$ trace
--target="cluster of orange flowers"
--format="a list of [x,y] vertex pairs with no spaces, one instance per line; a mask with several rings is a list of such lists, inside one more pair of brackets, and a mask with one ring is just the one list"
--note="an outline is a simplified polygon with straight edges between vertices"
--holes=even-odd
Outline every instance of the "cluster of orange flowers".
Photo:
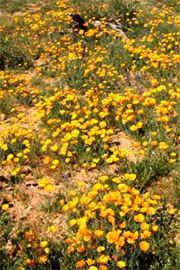
[[[37,266],[37,264],[42,265],[46,264],[48,259],[48,255],[50,252],[50,248],[47,246],[49,245],[48,241],[44,240],[39,241],[36,234],[31,230],[29,230],[25,232],[25,247],[21,246],[24,244],[20,244],[19,254],[22,252],[23,248],[28,250],[24,251],[25,253],[26,251],[26,257],[28,257],[24,260],[23,265],[33,267],[33,266]],[[21,269],[21,270],[26,268],[23,267],[19,268]]]
[[[65,242],[68,246],[68,253],[76,255],[79,259],[76,264],[76,268],[91,269],[111,269],[111,266],[117,265],[118,268],[123,268],[127,265],[129,256],[133,256],[134,251],[138,257],[139,251],[144,252],[144,256],[148,256],[154,252],[153,240],[154,236],[161,228],[156,224],[157,214],[156,212],[159,205],[160,195],[154,195],[152,196],[148,193],[141,195],[139,191],[133,187],[132,182],[136,179],[136,174],[124,174],[121,178],[115,177],[111,179],[107,176],[101,176],[99,179],[86,194],[81,194],[82,191],[80,187],[80,192],[70,191],[67,197],[67,203],[61,200],[62,210],[70,216],[75,217],[69,220],[69,226],[71,230],[72,237],[66,238]],[[169,214],[175,214],[174,210],[170,209]]]
[[[173,83],[166,84],[166,79],[162,78],[162,83],[152,76],[150,80],[150,87],[146,87],[139,93],[134,76],[135,70],[143,73],[147,67],[151,69],[151,61],[157,72],[169,65],[176,65],[178,58],[176,53],[179,34],[176,30],[178,23],[176,16],[171,16],[171,10],[164,9],[159,15],[156,10],[152,10],[153,19],[149,23],[144,25],[147,30],[142,39],[128,39],[122,41],[124,53],[132,60],[137,55],[144,63],[143,67],[138,70],[138,60],[131,62],[132,66],[124,66],[124,59],[120,58],[120,66],[108,62],[107,57],[114,46],[113,41],[102,47],[97,41],[105,35],[115,36],[113,31],[108,30],[104,18],[100,28],[90,29],[85,33],[80,35],[80,39],[74,40],[70,34],[63,35],[58,39],[50,39],[45,43],[35,46],[39,36],[43,36],[48,32],[58,31],[51,23],[52,17],[58,21],[59,26],[64,25],[68,26],[73,22],[69,14],[74,12],[67,1],[57,2],[58,11],[49,11],[45,16],[40,13],[30,14],[23,17],[24,23],[24,35],[31,39],[35,47],[42,46],[44,51],[39,59],[43,64],[36,67],[37,76],[45,83],[44,73],[46,68],[50,74],[61,76],[61,81],[75,75],[69,73],[79,73],[83,81],[75,88],[66,85],[60,89],[46,82],[43,96],[39,87],[33,86],[30,79],[14,76],[10,73],[1,72],[0,77],[2,88],[0,92],[0,102],[7,102],[8,97],[15,101],[22,103],[22,99],[31,100],[35,112],[28,118],[25,114],[25,105],[12,106],[11,111],[10,125],[6,129],[5,120],[0,123],[5,126],[0,137],[0,146],[3,158],[2,164],[14,176],[19,175],[23,176],[20,168],[22,163],[32,158],[34,149],[39,144],[44,163],[53,171],[62,167],[63,163],[70,164],[79,163],[86,167],[93,168],[100,164],[105,163],[109,164],[119,162],[121,158],[128,157],[128,149],[116,149],[111,143],[111,137],[120,129],[134,136],[139,140],[142,134],[146,133],[146,140],[151,146],[160,150],[167,149],[169,143],[173,144],[176,132],[174,124],[178,116],[177,108],[180,96],[180,90],[175,88]],[[154,41],[157,31],[166,16],[168,17],[168,24],[174,24],[174,34],[163,34],[158,36],[159,42],[156,48]],[[152,141],[148,133],[151,129],[153,124],[161,133],[165,132],[164,140],[157,139]],[[164,51],[159,55],[158,49],[161,44],[166,44],[168,52]],[[142,149],[138,149],[137,155],[145,156],[147,148],[142,145]],[[85,38],[95,38],[92,48],[89,48]],[[40,121],[44,121],[45,127],[39,128]],[[129,69],[129,75],[124,77],[125,69]],[[15,18],[15,23],[19,23],[20,18]],[[87,26],[91,26],[91,20],[87,21]],[[29,35],[29,30],[33,31],[34,35]],[[130,83],[132,80],[133,86],[126,86]],[[122,88],[118,83],[121,79]],[[49,61],[48,66],[43,65]],[[165,141],[166,146],[161,144]],[[29,130],[29,120],[31,127]],[[34,132],[34,127],[38,127]],[[170,49],[172,53],[168,54]]]

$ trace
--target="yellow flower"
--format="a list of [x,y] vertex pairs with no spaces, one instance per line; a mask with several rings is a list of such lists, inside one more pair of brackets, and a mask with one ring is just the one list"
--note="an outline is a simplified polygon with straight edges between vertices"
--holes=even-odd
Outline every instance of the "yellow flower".
[[140,144],[139,142],[134,142],[133,145],[135,148],[138,148]]
[[106,127],[106,122],[105,121],[101,121],[99,124],[100,127],[102,128]]
[[129,179],[130,181],[134,181],[136,178],[136,174],[129,174]]
[[88,270],[98,270],[98,268],[94,266],[90,266]]
[[78,182],[77,186],[80,188],[84,186],[84,182]]
[[77,138],[80,132],[78,131],[80,130],[74,129],[71,133],[72,137]]
[[19,158],[14,158],[13,161],[14,163],[18,163],[19,162]]
[[66,158],[65,161],[65,163],[69,163],[70,162],[70,158]]
[[152,106],[155,105],[156,101],[155,98],[147,97],[143,103],[141,104],[146,107],[148,106]]
[[154,141],[151,141],[151,145],[153,146],[157,146],[158,142],[156,140],[152,140]]
[[50,251],[49,248],[45,248],[44,250],[46,254],[49,254]]
[[159,226],[155,225],[153,226],[151,227],[153,228],[151,228],[153,232],[156,232],[158,230]]
[[175,163],[176,161],[176,159],[170,159],[169,162],[171,163]]
[[7,160],[11,160],[13,158],[13,154],[9,154],[7,157]]
[[150,228],[149,224],[148,224],[144,222],[142,224],[141,222],[140,229],[144,231],[145,230],[149,230],[149,226]]
[[69,221],[69,223],[70,227],[74,226],[75,224],[76,226],[77,220],[75,219],[73,219]]
[[151,236],[151,232],[147,230],[144,230],[142,234],[141,232],[141,237],[142,239],[146,239],[150,237]]
[[56,227],[53,225],[52,225],[48,227],[47,230],[49,232],[55,233],[56,231]]
[[145,217],[144,216],[143,214],[138,214],[134,216],[134,221],[140,223],[144,222]]
[[78,31],[79,36],[80,35],[83,35],[84,33],[84,29],[83,31],[82,29]]
[[59,112],[62,116],[63,115],[65,114],[65,110],[59,110]]
[[175,209],[173,208],[169,210],[168,209],[168,214],[173,215],[175,214]]
[[116,241],[115,245],[116,243],[116,246],[117,250],[125,245],[125,241],[124,237],[119,237]]
[[2,210],[6,211],[9,207],[9,205],[8,204],[4,204],[1,206]]
[[102,237],[104,233],[103,232],[102,230],[95,230],[94,235],[97,237]]
[[158,123],[159,122],[167,123],[168,121],[168,116],[166,115],[162,116],[157,118]]
[[142,128],[143,124],[142,122],[138,122],[136,125],[136,126],[138,129]]
[[46,255],[45,255],[38,257],[38,262],[41,264],[45,264],[47,260],[47,259]]
[[138,127],[135,125],[131,125],[129,129],[132,131],[137,131]]
[[42,248],[46,248],[48,244],[48,242],[46,241],[41,241],[40,244],[41,249]]
[[55,159],[54,161],[53,159],[52,165],[58,166],[57,165],[59,164],[59,160]]
[[97,191],[103,190],[103,185],[100,183],[96,183],[95,185],[94,183],[92,190]]
[[139,109],[138,111],[137,109],[137,114],[140,115],[141,115],[145,112],[144,111],[143,109]]
[[56,152],[58,150],[58,146],[56,145],[54,145],[50,147],[51,151]]
[[146,212],[147,212],[148,215],[155,215],[156,211],[156,209],[152,207],[148,207]]
[[43,178],[39,180],[38,187],[41,188],[45,187],[48,183],[48,180],[44,178]]
[[126,262],[122,261],[118,261],[117,264],[118,268],[122,269],[122,268],[126,267]]
[[112,157],[110,157],[105,161],[110,164],[111,163],[113,163],[113,161]]
[[128,180],[129,178],[129,173],[128,175],[127,173],[123,175],[123,179],[125,180]]
[[158,201],[162,198],[161,197],[160,195],[156,195],[156,194],[152,196],[153,200]]
[[161,150],[165,150],[169,147],[168,146],[165,142],[160,142],[159,145],[159,149]]
[[127,242],[130,244],[134,244],[134,242],[138,239],[139,233],[138,235],[138,231],[133,232],[129,231],[125,231],[123,234],[123,237],[127,238]]
[[126,222],[124,220],[123,222],[119,224],[119,228],[123,229],[126,228]]
[[145,141],[141,144],[145,147],[149,144],[147,143],[149,142]]
[[97,258],[97,262],[101,264],[107,264],[108,260],[110,259],[109,256],[103,255],[102,255]]
[[15,168],[17,169],[14,169],[11,173],[12,176],[16,176],[20,170],[20,168]]
[[6,151],[8,148],[7,144],[5,143],[6,144],[2,144],[1,147],[2,149]]
[[50,184],[49,184],[45,186],[44,190],[47,192],[51,192],[53,190],[53,186]]
[[106,238],[108,243],[115,243],[118,239],[120,232],[121,231],[111,231],[106,234]]
[[120,184],[119,183],[118,188],[122,193],[126,193],[128,190],[128,186],[125,184]]
[[114,177],[112,180],[114,183],[119,184],[120,182],[120,178],[118,177]]
[[148,250],[150,246],[150,244],[149,243],[145,241],[141,241],[139,244],[140,249],[145,252],[148,251]]
[[95,263],[95,260],[93,260],[89,258],[89,259],[86,260],[86,262],[88,265],[89,266],[90,266]]
[[97,252],[99,253],[104,251],[105,249],[106,248],[102,246],[98,246],[100,247],[97,247]]

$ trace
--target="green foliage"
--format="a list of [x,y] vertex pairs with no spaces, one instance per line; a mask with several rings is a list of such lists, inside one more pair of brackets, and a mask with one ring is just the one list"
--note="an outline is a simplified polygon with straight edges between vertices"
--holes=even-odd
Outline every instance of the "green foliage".
[[8,38],[4,35],[1,35],[0,38],[0,70],[5,70],[6,67],[12,68],[16,68],[22,66],[26,68],[27,70],[31,65],[32,67],[32,58],[29,53],[28,53],[24,47],[20,47],[18,44],[16,39],[9,37]]
[[110,6],[108,0],[100,0],[96,1],[94,0],[89,3],[84,2],[83,0],[79,0],[75,1],[76,0],[70,0],[71,5],[75,8],[85,17],[91,18],[98,19],[106,17],[113,18],[119,16],[124,20],[127,15],[126,13],[132,12],[133,10],[134,5],[135,7],[134,1],[114,0],[111,1]]
[[11,231],[12,231],[14,225],[13,220],[9,213],[7,213],[1,209],[0,210],[0,253],[1,269],[5,270],[6,269],[11,270],[13,266],[14,263],[11,257],[9,256],[7,246],[10,240]]
[[148,158],[143,160],[144,161],[137,162],[133,169],[134,171],[138,176],[138,182],[137,184],[140,189],[143,189],[150,185],[152,181],[155,181],[161,177],[166,176],[167,176],[170,170],[170,166],[167,160],[163,157],[159,157],[155,159],[153,156],[152,158]]
[[1,2],[0,9],[4,11],[2,12],[8,12],[13,13],[21,11],[25,11],[25,10],[30,4],[34,4],[37,2],[34,0],[27,0],[23,1],[19,0],[2,0]]

